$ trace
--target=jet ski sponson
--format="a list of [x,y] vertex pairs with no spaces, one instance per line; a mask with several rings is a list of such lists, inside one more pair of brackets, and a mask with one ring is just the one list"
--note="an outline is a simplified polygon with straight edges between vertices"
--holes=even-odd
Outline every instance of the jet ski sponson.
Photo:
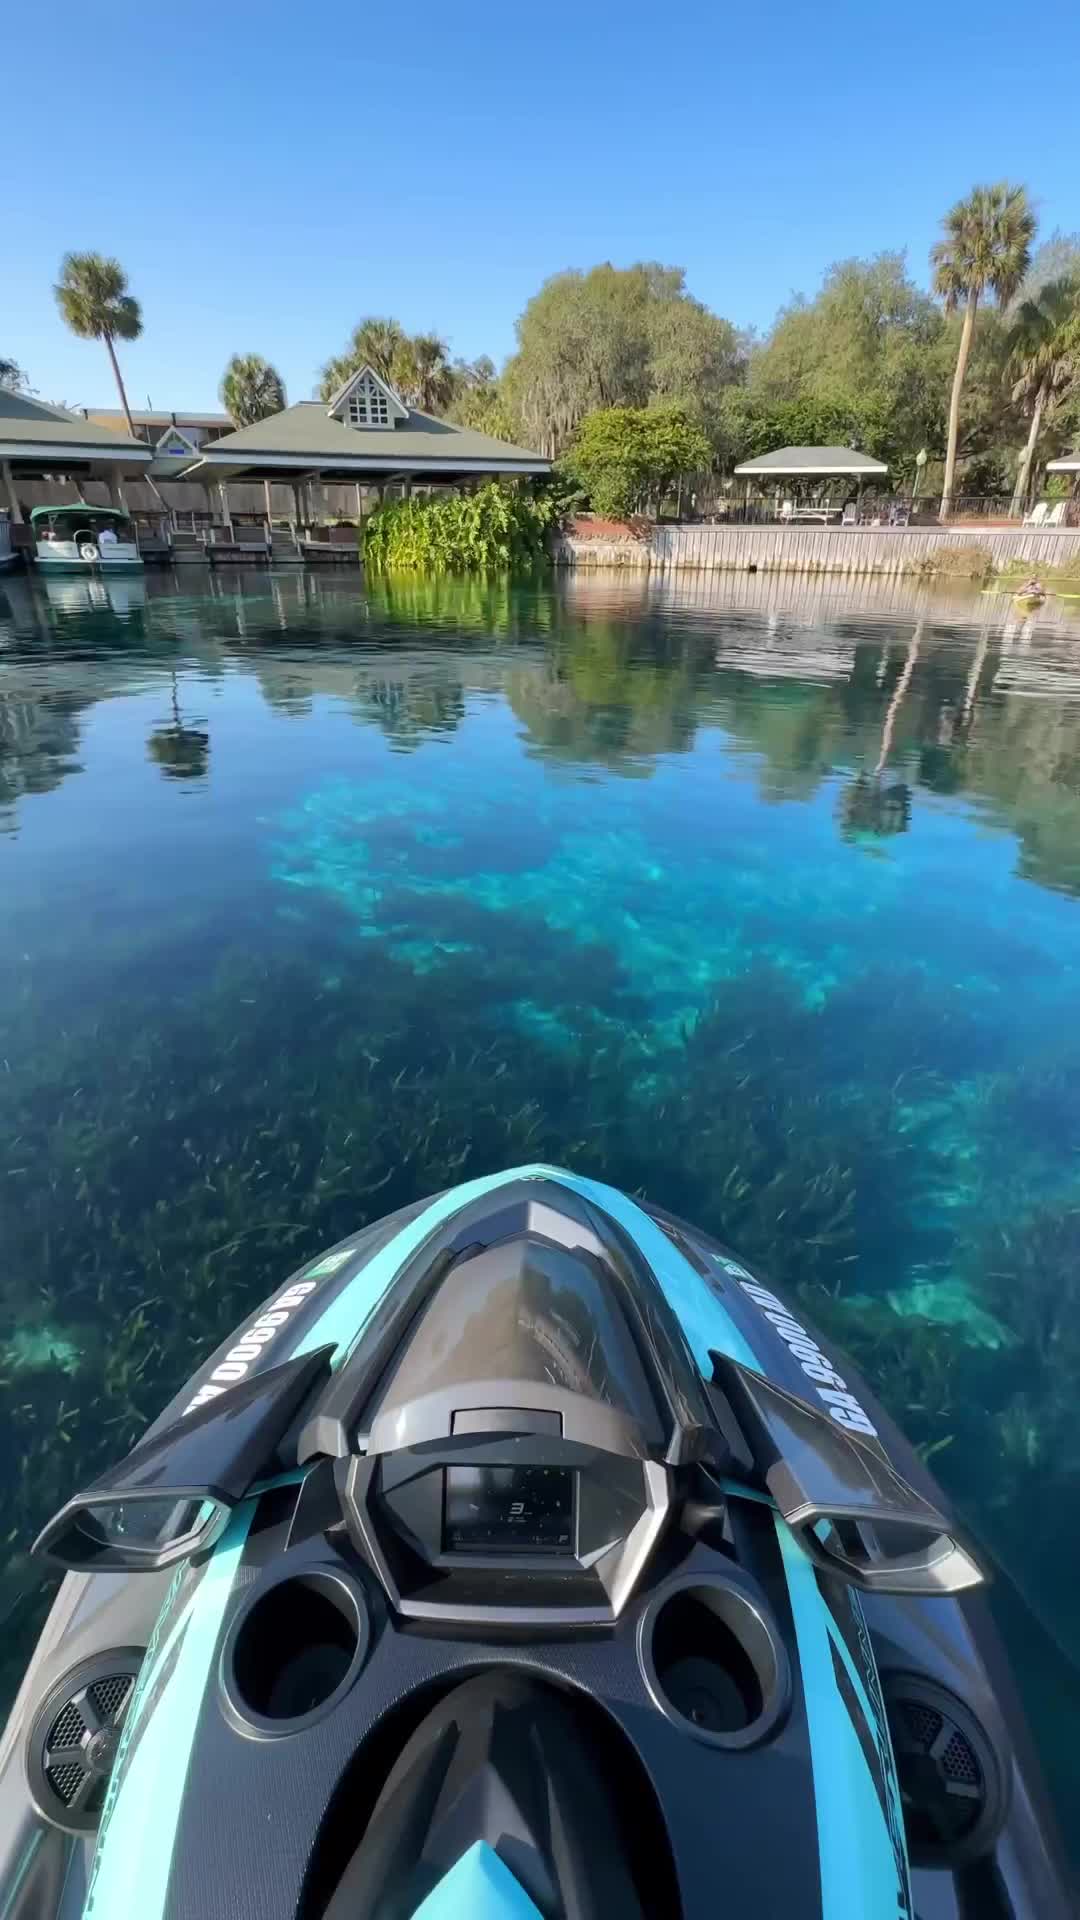
[[531,1165],[466,1183],[366,1226],[286,1279],[185,1384],[130,1455],[66,1503],[34,1545],[64,1576],[0,1744],[0,1915],[9,1920],[629,1920],[781,1915],[791,1920],[1065,1920],[1074,1898],[1027,1731],[982,1591],[983,1569],[932,1478],[862,1381],[792,1304],[711,1237],[651,1204],[567,1171]]

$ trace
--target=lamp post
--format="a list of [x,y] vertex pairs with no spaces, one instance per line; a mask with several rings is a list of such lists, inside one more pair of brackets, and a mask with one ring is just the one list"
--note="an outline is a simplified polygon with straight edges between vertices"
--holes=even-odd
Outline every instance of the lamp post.
[[928,453],[924,446],[915,457],[916,472],[913,485],[912,500],[913,509],[918,497],[925,468],[928,461]]

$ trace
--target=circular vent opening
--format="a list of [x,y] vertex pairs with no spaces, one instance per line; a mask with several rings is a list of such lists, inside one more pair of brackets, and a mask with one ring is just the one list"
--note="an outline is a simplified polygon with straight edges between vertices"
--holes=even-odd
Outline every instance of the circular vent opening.
[[731,1748],[749,1747],[774,1730],[787,1706],[790,1684],[786,1655],[764,1612],[739,1589],[720,1578],[688,1579],[672,1583],[646,1607],[639,1631],[639,1651],[644,1674],[655,1703],[672,1723],[706,1743]]
[[134,1691],[143,1654],[140,1649],[123,1649],[84,1662],[53,1687],[34,1719],[28,1750],[28,1767],[33,1796],[45,1816],[68,1831],[92,1831],[100,1817],[124,1722]]
[[987,1734],[969,1710],[947,1690],[917,1676],[891,1675],[885,1679],[884,1692],[904,1812],[909,1851],[914,1865],[955,1866],[970,1862],[989,1850],[999,1832],[1005,1809],[1005,1774]]

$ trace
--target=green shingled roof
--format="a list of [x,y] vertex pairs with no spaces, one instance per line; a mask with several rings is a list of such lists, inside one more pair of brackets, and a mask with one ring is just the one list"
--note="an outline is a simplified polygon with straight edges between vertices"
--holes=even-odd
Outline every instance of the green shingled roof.
[[857,450],[832,446],[783,447],[782,448],[742,463],[734,468],[735,475],[750,476],[757,474],[781,476],[812,475],[885,475],[888,470],[886,465]]
[[275,455],[303,458],[313,467],[345,465],[375,459],[419,471],[426,467],[450,469],[460,466],[482,468],[485,462],[520,465],[524,470],[546,472],[550,463],[537,453],[411,409],[405,422],[386,429],[355,428],[329,415],[323,402],[300,402],[251,426],[239,430],[207,445],[201,452],[208,465],[257,465],[261,457]]
[[102,458],[125,461],[136,459],[146,462],[151,451],[146,445],[86,420],[79,414],[0,388],[0,445],[15,449],[13,457],[18,458],[20,448],[25,447],[27,455],[45,454],[51,446],[84,448],[86,459]]

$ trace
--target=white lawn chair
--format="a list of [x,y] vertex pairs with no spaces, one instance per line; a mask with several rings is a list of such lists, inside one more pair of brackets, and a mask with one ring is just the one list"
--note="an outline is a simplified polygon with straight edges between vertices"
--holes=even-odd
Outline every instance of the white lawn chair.
[[1045,522],[1050,509],[1049,503],[1041,500],[1025,518],[1024,525],[1029,526],[1040,526]]
[[1061,526],[1064,522],[1067,510],[1068,502],[1064,500],[1057,503],[1047,515],[1044,524],[1047,529]]
[[843,507],[841,527],[855,527],[858,523],[858,510],[855,502],[850,502]]
[[779,516],[782,522],[788,523],[792,520],[794,513],[794,504],[792,499],[785,499],[781,504]]

